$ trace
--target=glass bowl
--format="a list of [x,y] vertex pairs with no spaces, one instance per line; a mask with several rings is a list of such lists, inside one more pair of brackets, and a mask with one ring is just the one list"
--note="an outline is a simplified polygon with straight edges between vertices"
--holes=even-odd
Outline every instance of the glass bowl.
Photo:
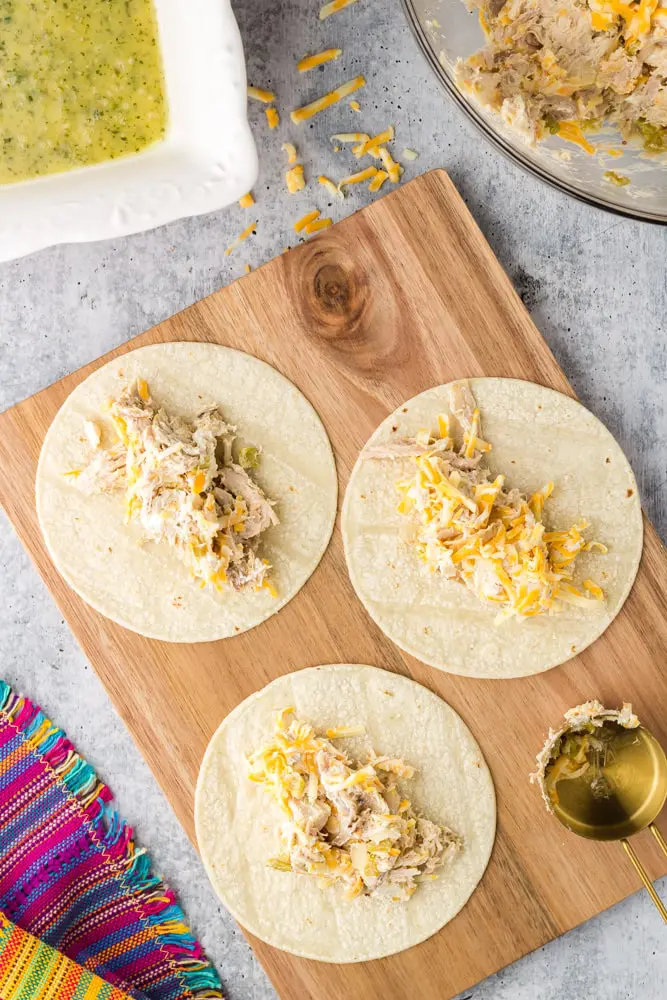
[[[667,224],[667,156],[648,157],[639,144],[629,143],[623,145],[616,129],[608,128],[588,137],[598,151],[593,155],[553,135],[533,148],[509,130],[500,117],[487,110],[459,89],[453,73],[457,59],[466,57],[483,47],[485,40],[476,12],[471,14],[461,0],[401,0],[412,30],[436,76],[449,94],[492,144],[516,163],[549,184],[585,202],[609,211],[639,219]],[[629,185],[618,186],[604,177],[607,170],[629,178]],[[610,154],[609,149],[622,150],[622,156]]]

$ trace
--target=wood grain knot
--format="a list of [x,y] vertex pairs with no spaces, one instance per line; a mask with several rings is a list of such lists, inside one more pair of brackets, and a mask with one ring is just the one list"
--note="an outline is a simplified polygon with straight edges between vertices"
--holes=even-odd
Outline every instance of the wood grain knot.
[[396,287],[385,279],[374,248],[366,254],[353,256],[345,243],[327,241],[321,236],[317,241],[302,248],[291,260],[300,266],[290,271],[288,291],[295,308],[299,308],[301,324],[311,340],[319,342],[319,347],[336,356],[338,365],[344,364],[359,374],[376,373],[384,367],[400,367],[405,360],[401,334],[401,311],[398,304]]
[[362,271],[356,271],[338,260],[327,260],[326,255],[318,254],[311,262],[312,271],[311,284],[313,293],[308,302],[311,322],[324,327],[328,335],[339,335],[343,329],[349,331],[357,326],[363,314],[367,301],[367,285]]
[[347,316],[354,291],[350,286],[346,272],[342,265],[329,263],[322,266],[316,273],[314,283],[315,297],[321,308],[328,313],[332,313],[337,316]]

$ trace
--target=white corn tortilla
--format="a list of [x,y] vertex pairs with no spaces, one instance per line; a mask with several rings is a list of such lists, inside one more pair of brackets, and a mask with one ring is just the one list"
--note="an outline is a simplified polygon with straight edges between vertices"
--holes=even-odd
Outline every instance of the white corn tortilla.
[[[554,492],[545,504],[544,521],[550,529],[566,528],[583,519],[589,522],[586,538],[607,544],[609,553],[580,553],[575,564],[575,585],[590,577],[603,588],[608,598],[590,610],[567,606],[558,615],[496,623],[497,610],[461,585],[434,573],[418,558],[414,547],[404,540],[408,518],[398,513],[396,482],[414,471],[414,462],[364,459],[363,451],[352,472],[343,505],[342,530],[349,573],[357,594],[375,622],[399,647],[429,665],[456,674],[487,678],[521,677],[544,671],[577,655],[605,631],[622,606],[632,586],[641,557],[643,534],[641,507],[635,478],[623,451],[602,423],[574,399],[539,385],[513,379],[477,378],[468,381],[481,412],[482,436],[493,445],[487,460],[493,474],[504,473],[508,487],[517,487],[529,494],[553,480]],[[421,428],[437,429],[437,413],[450,413],[448,385],[429,389],[398,408],[373,434],[366,446],[413,435]]]
[[[211,641],[246,631],[277,612],[299,591],[317,566],[329,542],[335,518],[337,499],[336,467],[326,432],[313,407],[293,384],[267,364],[247,354],[218,345],[192,342],[141,347],[101,367],[75,388],[56,415],[43,444],[36,477],[37,512],[47,548],[59,572],[74,590],[97,611],[124,626],[149,637],[176,642]],[[230,587],[219,593],[199,586],[168,543],[141,542],[141,529],[136,521],[125,525],[123,492],[86,496],[65,472],[80,467],[91,450],[83,431],[84,419],[96,420],[101,427],[112,426],[103,411],[108,401],[136,376],[145,378],[156,401],[170,412],[190,418],[207,405],[218,404],[228,422],[237,426],[237,446],[252,445],[261,447],[260,466],[252,475],[273,501],[281,523],[265,532],[258,552],[274,566],[269,577],[279,593],[274,599],[267,590],[236,592]]]
[[[459,716],[434,693],[403,676],[365,665],[330,665],[304,669],[279,678],[241,703],[219,726],[202,761],[195,797],[195,822],[200,855],[217,894],[236,919],[250,932],[275,947],[312,959],[340,963],[373,960],[409,948],[434,934],[458,913],[479,883],[491,855],[495,834],[495,796],[491,775],[474,738]],[[398,903],[364,896],[345,902],[340,885],[323,889],[315,878],[273,870],[266,861],[279,851],[280,809],[263,788],[247,779],[247,756],[271,738],[276,711],[293,705],[298,718],[310,723],[319,731],[342,724],[364,724],[370,744],[377,753],[400,756],[417,769],[414,778],[401,784],[413,804],[429,819],[449,826],[464,838],[464,850],[444,865],[435,881],[421,884],[410,901]]]

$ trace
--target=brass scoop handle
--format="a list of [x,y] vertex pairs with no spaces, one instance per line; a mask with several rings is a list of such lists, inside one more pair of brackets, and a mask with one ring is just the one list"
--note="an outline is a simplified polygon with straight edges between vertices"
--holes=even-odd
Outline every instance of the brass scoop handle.
[[[664,922],[667,923],[667,909],[657,893],[647,873],[629,842],[625,837],[620,842],[638,874],[651,898],[662,917]],[[667,855],[667,844],[660,831],[653,822],[648,826],[664,854]]]

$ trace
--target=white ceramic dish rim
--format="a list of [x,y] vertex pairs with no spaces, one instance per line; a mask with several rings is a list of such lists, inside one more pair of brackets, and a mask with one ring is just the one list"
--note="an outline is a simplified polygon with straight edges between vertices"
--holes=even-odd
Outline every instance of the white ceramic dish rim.
[[257,177],[257,155],[247,119],[246,73],[242,41],[229,0],[153,0],[158,20],[159,42],[163,58],[169,118],[166,137],[137,155],[71,171],[0,187],[0,261],[13,259],[51,245],[68,242],[83,242],[130,235],[180,218],[215,211],[235,201],[251,188]]

